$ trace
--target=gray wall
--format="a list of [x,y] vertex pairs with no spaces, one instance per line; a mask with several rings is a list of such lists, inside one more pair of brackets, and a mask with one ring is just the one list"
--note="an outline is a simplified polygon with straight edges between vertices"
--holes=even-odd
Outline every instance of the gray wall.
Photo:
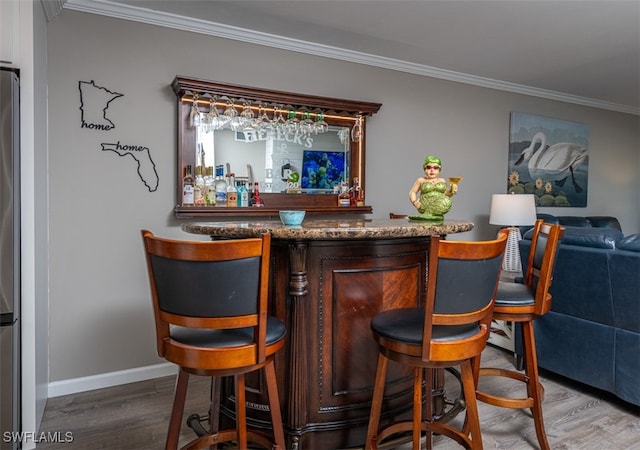
[[[281,90],[383,103],[381,110],[368,122],[367,201],[374,209],[373,217],[385,217],[390,212],[413,212],[406,194],[420,171],[425,154],[437,154],[444,160],[443,176],[465,176],[448,217],[474,220],[477,228],[464,239],[482,239],[494,236],[497,228],[487,225],[491,194],[505,192],[510,111],[518,111],[587,123],[591,130],[589,195],[588,207],[540,210],[565,215],[617,215],[626,234],[640,232],[639,183],[639,130],[636,116],[499,91],[169,29],[66,10],[49,25],[48,40],[49,73],[50,218],[50,381],[57,382],[161,363],[155,352],[153,321],[139,229],[148,228],[160,235],[195,238],[183,233],[172,213],[175,202],[176,144],[176,100],[169,83],[178,75]],[[92,81],[123,94],[108,110],[117,127],[110,131],[81,130],[78,81]],[[100,143],[115,142],[149,146],[160,180],[158,190],[150,193],[139,179],[132,160],[100,151]]]

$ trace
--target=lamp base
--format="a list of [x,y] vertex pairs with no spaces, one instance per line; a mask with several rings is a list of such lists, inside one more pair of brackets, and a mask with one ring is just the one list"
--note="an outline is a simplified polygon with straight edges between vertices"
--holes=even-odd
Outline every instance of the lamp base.
[[522,270],[518,243],[522,238],[520,230],[518,227],[509,227],[509,233],[504,257],[502,266],[503,270],[511,272],[521,272]]

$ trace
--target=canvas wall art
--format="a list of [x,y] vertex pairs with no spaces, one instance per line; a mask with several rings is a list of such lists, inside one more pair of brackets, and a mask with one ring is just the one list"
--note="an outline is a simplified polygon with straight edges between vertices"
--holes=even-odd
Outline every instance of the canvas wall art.
[[518,112],[511,112],[508,170],[508,180],[507,193],[534,194],[537,206],[554,207],[587,207],[589,152],[589,128],[586,124]]

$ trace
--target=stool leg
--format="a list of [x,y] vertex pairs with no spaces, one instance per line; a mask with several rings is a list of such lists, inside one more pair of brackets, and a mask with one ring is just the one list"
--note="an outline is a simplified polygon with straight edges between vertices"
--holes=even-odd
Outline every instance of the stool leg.
[[[434,405],[435,400],[433,396],[434,382],[435,381],[436,369],[431,368],[421,369],[425,379],[424,385],[426,390],[426,400],[424,408],[424,414],[426,422],[430,425],[433,421]],[[433,433],[429,427],[425,437],[426,450],[430,450],[432,447],[432,443]],[[421,398],[416,400],[421,402]]]
[[[388,365],[388,359],[380,353],[378,357],[378,360],[374,385],[370,416],[365,444],[365,450],[371,450],[374,448],[373,443],[377,438],[377,434],[383,398],[386,376]],[[377,448],[377,443],[374,447]]]
[[[211,398],[209,416],[209,425],[210,427],[209,432],[214,436],[219,430],[220,419],[221,389],[221,377],[211,376]],[[217,444],[215,444],[210,447],[210,450],[217,450]]]
[[543,398],[543,392],[539,380],[533,321],[522,322],[524,337],[525,367],[525,372],[528,378],[527,387],[527,394],[533,401],[532,411],[536,433],[540,446],[542,450],[549,450],[550,448],[547,438],[544,425],[542,405]]
[[174,392],[174,399],[167,437],[165,447],[166,450],[173,450],[177,449],[180,435],[181,424],[186,398],[189,377],[189,373],[181,369],[180,368],[176,381]]
[[244,374],[235,375],[236,395],[236,426],[238,437],[238,445],[240,449],[248,449],[247,440],[246,410],[246,402],[245,379]]
[[473,373],[470,360],[465,360],[460,366],[462,382],[466,403],[466,414],[463,431],[466,433],[467,426],[470,432],[472,443],[472,448],[475,450],[482,450],[483,446],[479,421],[479,417],[476,398],[475,394],[476,390]]
[[[479,382],[479,376],[481,361],[481,353],[479,355],[472,357],[470,361],[472,372],[474,384],[474,398],[476,398],[475,393],[477,390]],[[462,427],[463,434],[469,435],[470,430],[469,429],[469,417],[466,413],[465,416]],[[466,398],[465,396],[465,401],[467,401]]]
[[285,450],[285,443],[279,397],[274,363],[272,358],[265,364],[265,375],[269,400],[269,406],[271,414],[273,432],[276,448],[280,450]]
[[[412,441],[412,450],[420,450],[421,425],[422,421],[422,378],[423,369],[417,366],[414,370],[413,397],[413,418]],[[431,401],[431,396],[429,396],[427,401]],[[426,448],[430,448],[429,443]],[[430,435],[431,431],[429,430],[428,434]]]

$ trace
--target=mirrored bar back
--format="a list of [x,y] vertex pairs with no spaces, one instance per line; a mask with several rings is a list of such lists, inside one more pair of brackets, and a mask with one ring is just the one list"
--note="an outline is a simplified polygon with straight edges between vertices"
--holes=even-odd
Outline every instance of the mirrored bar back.
[[[366,119],[378,111],[381,104],[299,94],[234,85],[177,76],[172,83],[178,106],[178,139],[176,217],[232,216],[273,216],[283,209],[304,209],[309,214],[366,214],[372,211],[362,199],[347,206],[338,206],[338,194],[345,185],[365,193]],[[242,204],[242,192],[245,188],[250,192],[248,204]]]

